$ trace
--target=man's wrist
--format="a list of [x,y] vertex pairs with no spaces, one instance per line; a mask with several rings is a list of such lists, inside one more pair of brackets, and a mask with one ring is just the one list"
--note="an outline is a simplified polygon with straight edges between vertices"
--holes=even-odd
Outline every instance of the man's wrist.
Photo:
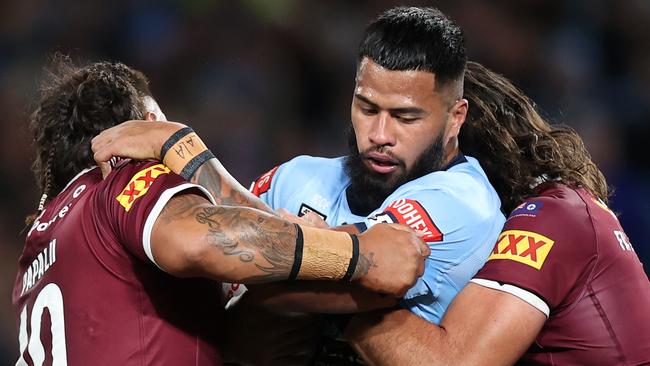
[[215,157],[195,132],[189,127],[183,127],[172,134],[163,144],[160,150],[160,155],[163,163],[176,173],[188,181],[202,164]]
[[150,135],[147,135],[147,142],[152,152],[153,159],[163,162],[164,156],[161,151],[164,144],[177,132],[187,127],[186,125],[178,122],[162,121],[153,121],[151,122],[147,122],[152,124],[152,131]]
[[358,263],[359,250],[357,236],[347,233],[315,228],[306,226],[296,225],[296,248],[293,267],[289,279],[318,280],[341,280],[350,281]]
[[183,138],[188,135],[195,132],[191,127],[184,127],[174,132],[171,136],[170,135],[162,145],[160,151],[159,155],[161,159],[164,159],[169,150]]

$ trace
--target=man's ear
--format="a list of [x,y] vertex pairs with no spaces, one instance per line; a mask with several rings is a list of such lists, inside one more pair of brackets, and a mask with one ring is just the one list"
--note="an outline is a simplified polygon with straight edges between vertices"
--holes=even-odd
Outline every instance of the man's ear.
[[144,120],[149,121],[157,121],[157,115],[155,113],[151,112],[147,112],[144,117]]
[[446,144],[452,139],[457,137],[459,133],[460,129],[464,123],[467,115],[468,107],[468,101],[465,99],[460,99],[454,103],[449,112],[449,119],[446,138]]

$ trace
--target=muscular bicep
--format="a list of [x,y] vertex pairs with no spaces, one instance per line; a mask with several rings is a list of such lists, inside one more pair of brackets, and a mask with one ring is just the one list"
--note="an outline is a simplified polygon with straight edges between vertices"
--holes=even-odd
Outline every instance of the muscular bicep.
[[[406,310],[399,310],[386,313],[378,313],[358,316],[354,318],[347,332],[347,336],[362,356],[372,365],[416,364],[485,365],[510,365],[515,363],[535,339],[546,319],[543,313],[528,303],[511,294],[470,283],[455,298],[439,326],[424,320]],[[393,347],[397,341],[401,346],[397,348]]]
[[195,270],[189,264],[193,252],[197,252],[205,243],[207,231],[195,220],[195,215],[199,207],[211,204],[208,200],[199,195],[186,193],[178,195],[170,199],[164,207],[154,223],[151,235],[150,249],[152,258],[156,265],[166,272],[178,277],[189,277],[196,275]]
[[248,283],[275,281],[287,278],[292,265],[296,234],[293,225],[261,211],[252,208],[231,206],[214,206],[201,196],[193,194],[184,194],[173,197],[167,203],[153,225],[150,245],[153,259],[160,268],[173,275],[183,277],[204,277],[222,281]]
[[536,308],[523,300],[509,293],[475,284],[469,283],[458,295],[443,318],[440,325],[446,332],[451,342],[462,345],[455,350],[459,359],[465,358],[466,364],[489,365],[509,365],[515,363],[533,342],[546,320],[546,315]]

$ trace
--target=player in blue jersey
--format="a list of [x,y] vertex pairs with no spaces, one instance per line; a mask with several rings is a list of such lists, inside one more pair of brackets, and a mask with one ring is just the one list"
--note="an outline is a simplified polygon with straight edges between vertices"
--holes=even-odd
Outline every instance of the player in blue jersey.
[[350,155],[344,158],[330,159],[302,156],[273,169],[255,182],[251,190],[274,209],[283,208],[296,216],[310,212],[320,216],[331,226],[354,224],[361,230],[378,222],[399,222],[424,233],[423,239],[429,243],[432,251],[426,266],[425,274],[405,296],[402,305],[424,318],[437,323],[455,295],[484,263],[504,222],[499,199],[478,162],[473,158],[462,154],[457,138],[469,106],[463,98],[463,76],[466,59],[461,30],[439,12],[431,9],[397,8],[387,12],[369,26],[360,48],[356,81],[351,111]]
[[[476,159],[462,154],[465,147],[458,143],[469,105],[463,97],[463,80],[466,58],[461,30],[436,9],[396,8],[386,12],[368,27],[360,48],[352,109],[351,149],[349,157],[334,159],[299,157],[272,170],[254,183],[251,190],[273,208],[283,208],[295,215],[321,216],[331,226],[347,224],[346,230],[362,230],[378,222],[398,222],[420,231],[432,250],[424,276],[406,295],[400,305],[427,320],[437,323],[454,297],[487,259],[504,221],[498,197]],[[313,286],[298,288],[300,284],[275,286],[277,292],[266,291],[275,305],[292,306],[299,310],[346,312],[365,310],[387,302],[378,297],[352,296],[355,290],[339,291],[333,295],[322,292],[314,293]],[[151,143],[155,153],[166,138],[182,126],[166,125],[148,125],[146,134],[138,133],[138,124],[132,122],[105,133],[96,140],[97,157],[104,161],[114,155],[128,155],[141,158],[160,156],[135,153],[143,142]],[[491,156],[488,171],[491,183],[509,193],[510,177],[499,171],[499,156]],[[495,144],[496,134],[485,133],[481,139],[471,140],[471,151]],[[228,189],[216,171],[212,184],[220,189]]]
[[488,146],[468,145],[482,161],[496,164],[512,178],[510,187],[501,190],[511,202],[521,202],[515,207],[508,204],[509,217],[487,263],[451,303],[439,326],[422,320],[404,309],[355,315],[347,327],[346,337],[371,365],[605,365],[650,365],[650,283],[629,239],[614,214],[606,205],[609,193],[606,179],[591,159],[579,134],[566,126],[548,124],[539,114],[532,101],[506,79],[473,62],[467,64],[465,95],[472,106],[460,142],[478,140],[490,134],[500,137],[497,143]]
[[[438,321],[451,300],[484,263],[505,220],[500,210],[499,197],[476,159],[464,156],[458,143],[458,136],[467,113],[468,103],[463,97],[463,76],[467,61],[461,29],[434,8],[396,8],[388,11],[370,25],[360,46],[356,82],[351,112],[350,156],[336,159],[299,157],[262,176],[252,187],[253,192],[274,209],[284,208],[296,216],[309,211],[321,215],[330,226],[354,224],[358,232],[379,222],[400,223],[422,232],[432,251],[426,266],[426,274],[407,294],[402,304],[430,321]],[[112,156],[115,151],[104,150],[98,153]],[[351,305],[342,310],[357,309],[358,304]]]

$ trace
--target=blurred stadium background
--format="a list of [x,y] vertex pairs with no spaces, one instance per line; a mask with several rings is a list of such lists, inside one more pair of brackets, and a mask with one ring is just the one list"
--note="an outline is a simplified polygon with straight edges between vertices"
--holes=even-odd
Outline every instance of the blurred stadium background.
[[0,177],[0,282],[0,364],[13,364],[17,351],[17,335],[10,295],[22,246],[24,217],[35,209],[39,196],[29,168],[34,153],[26,126],[44,66],[55,50],[70,55],[78,63],[109,59],[123,62],[144,71],[150,78],[152,90],[170,120],[190,123],[227,167],[244,185],[270,168],[298,154],[334,156],[345,153],[344,130],[349,121],[349,109],[355,69],[356,48],[365,24],[386,8],[399,4],[436,6],[456,20],[465,30],[470,57],[513,79],[535,101],[553,122],[570,124],[580,132],[615,191],[611,203],[642,260],[650,263],[650,170],[646,142],[650,136],[650,0],[601,1],[583,0],[457,1],[389,1],[227,0],[91,1],[3,0],[0,5]]

